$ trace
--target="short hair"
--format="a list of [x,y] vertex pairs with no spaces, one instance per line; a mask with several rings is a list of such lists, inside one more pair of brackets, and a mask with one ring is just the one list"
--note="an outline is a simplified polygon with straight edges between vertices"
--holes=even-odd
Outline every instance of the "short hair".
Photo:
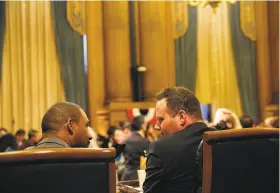
[[158,101],[164,99],[166,99],[167,106],[173,115],[174,116],[181,110],[183,110],[189,115],[197,119],[202,119],[202,114],[199,100],[198,99],[191,91],[183,87],[173,87],[171,88],[167,88],[160,92],[156,94],[156,100]]
[[117,128],[116,127],[111,125],[111,127],[110,125],[107,131],[108,136],[111,137],[113,136]]
[[38,135],[39,133],[37,130],[31,129],[28,134],[28,138],[30,139],[34,136]]
[[15,135],[16,136],[23,136],[27,133],[22,129],[21,129],[17,130],[17,131]]
[[240,122],[243,128],[252,128],[254,125],[254,119],[249,115],[242,115],[240,118]]
[[0,127],[0,131],[8,132],[7,129],[2,127],[1,129]]
[[80,121],[81,113],[80,111],[81,107],[73,103],[67,102],[58,102],[50,107],[44,115],[41,122],[42,132],[45,133],[51,131],[60,129],[68,120],[70,118],[77,123]]
[[137,116],[133,118],[131,125],[131,130],[133,131],[137,131],[141,130],[142,126],[143,125],[145,120],[144,117],[145,116],[140,116],[142,115],[138,116]]

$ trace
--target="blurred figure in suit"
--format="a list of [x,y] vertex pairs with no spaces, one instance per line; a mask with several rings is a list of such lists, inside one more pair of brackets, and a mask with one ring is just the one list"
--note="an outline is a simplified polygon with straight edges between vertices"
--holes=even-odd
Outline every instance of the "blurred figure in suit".
[[6,134],[7,133],[8,133],[7,129],[3,128],[0,128],[0,137]]
[[136,116],[132,121],[131,127],[132,131],[132,134],[125,140],[126,148],[124,149],[125,167],[121,179],[122,181],[129,180],[137,180],[138,178],[137,172],[140,168],[140,157],[144,155],[144,151],[148,151],[149,145],[149,141],[145,138],[146,126],[143,116]]
[[28,134],[28,139],[25,143],[25,148],[36,145],[40,140],[40,136],[39,132],[33,129],[31,129]]
[[15,135],[17,142],[17,147],[18,145],[17,149],[21,150],[25,149],[25,140],[26,142],[25,137],[26,133],[23,129],[19,129],[19,131],[18,129]]

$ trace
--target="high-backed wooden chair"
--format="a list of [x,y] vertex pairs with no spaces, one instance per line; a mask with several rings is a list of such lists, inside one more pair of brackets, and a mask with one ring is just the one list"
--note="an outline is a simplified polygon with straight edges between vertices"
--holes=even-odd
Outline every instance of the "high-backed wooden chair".
[[279,183],[279,129],[265,129],[251,128],[249,129],[235,129],[223,131],[210,132],[206,132],[203,137],[203,173],[202,192],[205,193],[278,193]]
[[115,162],[114,160],[116,153],[114,148],[102,149],[94,149],[56,148],[54,149],[42,149],[30,150],[7,153],[0,154],[0,192],[7,193],[94,193],[116,193],[116,175]]

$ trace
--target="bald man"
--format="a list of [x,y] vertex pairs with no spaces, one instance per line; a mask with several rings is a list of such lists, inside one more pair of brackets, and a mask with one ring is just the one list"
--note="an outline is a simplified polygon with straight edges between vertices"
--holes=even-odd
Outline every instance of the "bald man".
[[59,102],[50,107],[47,111],[43,117],[41,125],[42,129],[43,136],[41,141],[35,146],[30,147],[26,149],[49,148],[60,148],[83,147],[88,147],[89,141],[89,135],[88,131],[89,123],[87,116],[80,106],[73,103],[65,102]]

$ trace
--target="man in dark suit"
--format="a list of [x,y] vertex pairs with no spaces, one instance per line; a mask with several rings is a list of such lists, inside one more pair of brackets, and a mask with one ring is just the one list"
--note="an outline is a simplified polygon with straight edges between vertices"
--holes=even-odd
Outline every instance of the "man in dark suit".
[[138,178],[137,172],[140,168],[140,157],[144,155],[144,151],[148,151],[149,147],[149,142],[145,137],[146,125],[143,116],[136,116],[132,121],[131,128],[132,132],[131,136],[126,139],[125,143],[126,147],[124,150],[125,166],[121,179],[122,181],[133,180],[137,180]]
[[159,130],[163,136],[157,141],[151,144],[147,160],[146,177],[143,187],[144,193],[196,193],[200,183],[198,179],[198,170],[196,162],[196,154],[199,143],[201,142],[203,133],[210,130],[202,121],[202,115],[200,107],[200,103],[196,96],[192,92],[185,88],[181,87],[176,87],[172,88],[168,88],[158,93],[156,97],[157,101],[156,108],[156,114],[157,122],[155,128]]
[[72,103],[66,102],[59,102],[50,107],[43,117],[41,125],[42,125],[42,130],[43,136],[41,141],[36,145],[26,149],[50,148],[59,148],[82,147],[88,147],[89,141],[89,135],[88,131],[89,121],[85,113],[80,106]]

